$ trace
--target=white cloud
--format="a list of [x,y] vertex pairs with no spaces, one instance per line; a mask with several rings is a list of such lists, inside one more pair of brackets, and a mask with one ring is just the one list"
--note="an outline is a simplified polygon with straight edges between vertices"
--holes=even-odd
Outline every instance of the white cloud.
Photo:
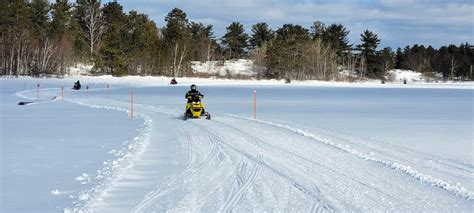
[[[149,14],[160,26],[164,25],[164,17],[172,8],[177,7],[183,9],[191,20],[201,21],[206,24],[213,24],[217,38],[225,33],[225,29],[232,21],[240,21],[250,31],[251,25],[260,22],[266,22],[272,27],[278,27],[286,23],[298,24],[309,27],[313,21],[320,20],[326,23],[343,23],[351,32],[350,37],[352,42],[358,43],[360,33],[367,28],[377,33],[382,40],[382,45],[390,45],[394,47],[417,43],[431,42],[434,46],[438,46],[451,43],[474,42],[473,32],[474,24],[474,3],[470,0],[386,0],[375,1],[371,0],[356,0],[352,1],[344,0],[298,0],[294,1],[272,0],[202,0],[198,1],[192,0],[184,0],[168,1],[160,0],[154,1],[139,0],[135,1],[124,1],[119,3],[126,5],[126,9],[134,9]],[[433,34],[442,34],[443,37],[430,36]],[[404,39],[396,39],[401,36]]]

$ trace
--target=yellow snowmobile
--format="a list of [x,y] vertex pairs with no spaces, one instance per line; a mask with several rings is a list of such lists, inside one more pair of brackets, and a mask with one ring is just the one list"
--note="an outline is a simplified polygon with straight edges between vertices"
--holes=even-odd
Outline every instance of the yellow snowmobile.
[[186,120],[189,118],[199,118],[202,116],[206,116],[206,119],[210,120],[212,118],[211,117],[210,113],[204,111],[204,103],[202,102],[201,101],[199,97],[193,97],[186,105],[185,109],[184,120]]

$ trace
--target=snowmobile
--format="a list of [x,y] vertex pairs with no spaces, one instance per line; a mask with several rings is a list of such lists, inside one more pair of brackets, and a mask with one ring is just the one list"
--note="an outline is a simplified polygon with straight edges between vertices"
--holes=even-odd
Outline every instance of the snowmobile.
[[204,108],[204,104],[198,97],[194,97],[186,104],[184,116],[184,120],[186,120],[189,118],[199,118],[202,116],[206,116],[206,119],[209,120],[211,119],[211,116],[209,112],[205,112]]
[[72,89],[75,90],[80,90],[81,89],[81,85],[79,81],[77,81],[74,85]]
[[171,85],[176,85],[178,83],[174,77],[170,82]]

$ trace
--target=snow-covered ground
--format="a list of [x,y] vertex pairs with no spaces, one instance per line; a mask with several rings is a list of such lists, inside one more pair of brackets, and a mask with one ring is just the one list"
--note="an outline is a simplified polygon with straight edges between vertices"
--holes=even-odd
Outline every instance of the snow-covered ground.
[[225,76],[229,77],[246,76],[254,76],[255,74],[253,67],[253,63],[251,60],[241,59],[236,60],[216,61],[209,61],[205,62],[195,61],[191,62],[192,64],[191,69],[192,67],[193,72],[201,73],[205,73],[214,76]]
[[91,71],[93,67],[93,65],[81,64],[77,64],[74,66],[70,66],[72,67],[67,68],[67,75],[72,76],[89,75],[91,74]]
[[[89,90],[73,91],[67,89],[62,101],[60,86],[65,84],[69,89],[76,79],[0,79],[1,97],[1,177],[0,212],[18,212],[91,211],[95,212],[228,211],[360,211],[413,211],[472,212],[474,207],[473,121],[473,84],[384,84],[369,82],[362,84],[319,82],[296,82],[289,85],[279,81],[243,81],[192,79],[178,79],[178,86],[167,85],[169,78],[143,78],[81,77],[82,87],[89,86]],[[205,95],[206,108],[212,115],[212,120],[182,120],[185,93],[190,83],[198,83],[198,87]],[[135,120],[129,119],[130,99],[130,88],[133,88]],[[257,92],[257,120],[252,119],[254,88]],[[36,104],[17,106],[16,102],[28,99]],[[36,83],[40,83],[40,97],[37,101]],[[107,96],[104,89],[107,82],[110,86]]]
[[388,72],[394,76],[394,81],[399,81],[401,82],[406,80],[408,82],[414,82],[423,81],[423,77],[421,73],[409,70],[402,70],[397,69],[393,70],[389,71],[391,72]]

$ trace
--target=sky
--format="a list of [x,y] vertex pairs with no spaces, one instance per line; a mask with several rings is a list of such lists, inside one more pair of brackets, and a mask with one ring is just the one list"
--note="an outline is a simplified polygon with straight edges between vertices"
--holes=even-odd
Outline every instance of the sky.
[[[350,31],[349,39],[352,44],[360,44],[360,35],[364,30],[368,29],[376,33],[381,40],[379,48],[388,47],[396,48],[416,44],[431,45],[436,48],[446,45],[453,44],[458,45],[465,42],[474,43],[474,0],[340,0],[121,0],[117,1],[124,6],[125,11],[135,10],[141,13],[145,13],[161,27],[165,25],[164,17],[175,7],[179,8],[186,12],[189,20],[213,25],[215,38],[219,38],[224,35],[229,24],[236,21],[243,24],[249,35],[252,25],[261,22],[266,22],[274,31],[286,23],[297,24],[309,28],[315,20],[323,21],[327,25],[334,23],[341,23]],[[110,0],[102,0],[103,4]]]

